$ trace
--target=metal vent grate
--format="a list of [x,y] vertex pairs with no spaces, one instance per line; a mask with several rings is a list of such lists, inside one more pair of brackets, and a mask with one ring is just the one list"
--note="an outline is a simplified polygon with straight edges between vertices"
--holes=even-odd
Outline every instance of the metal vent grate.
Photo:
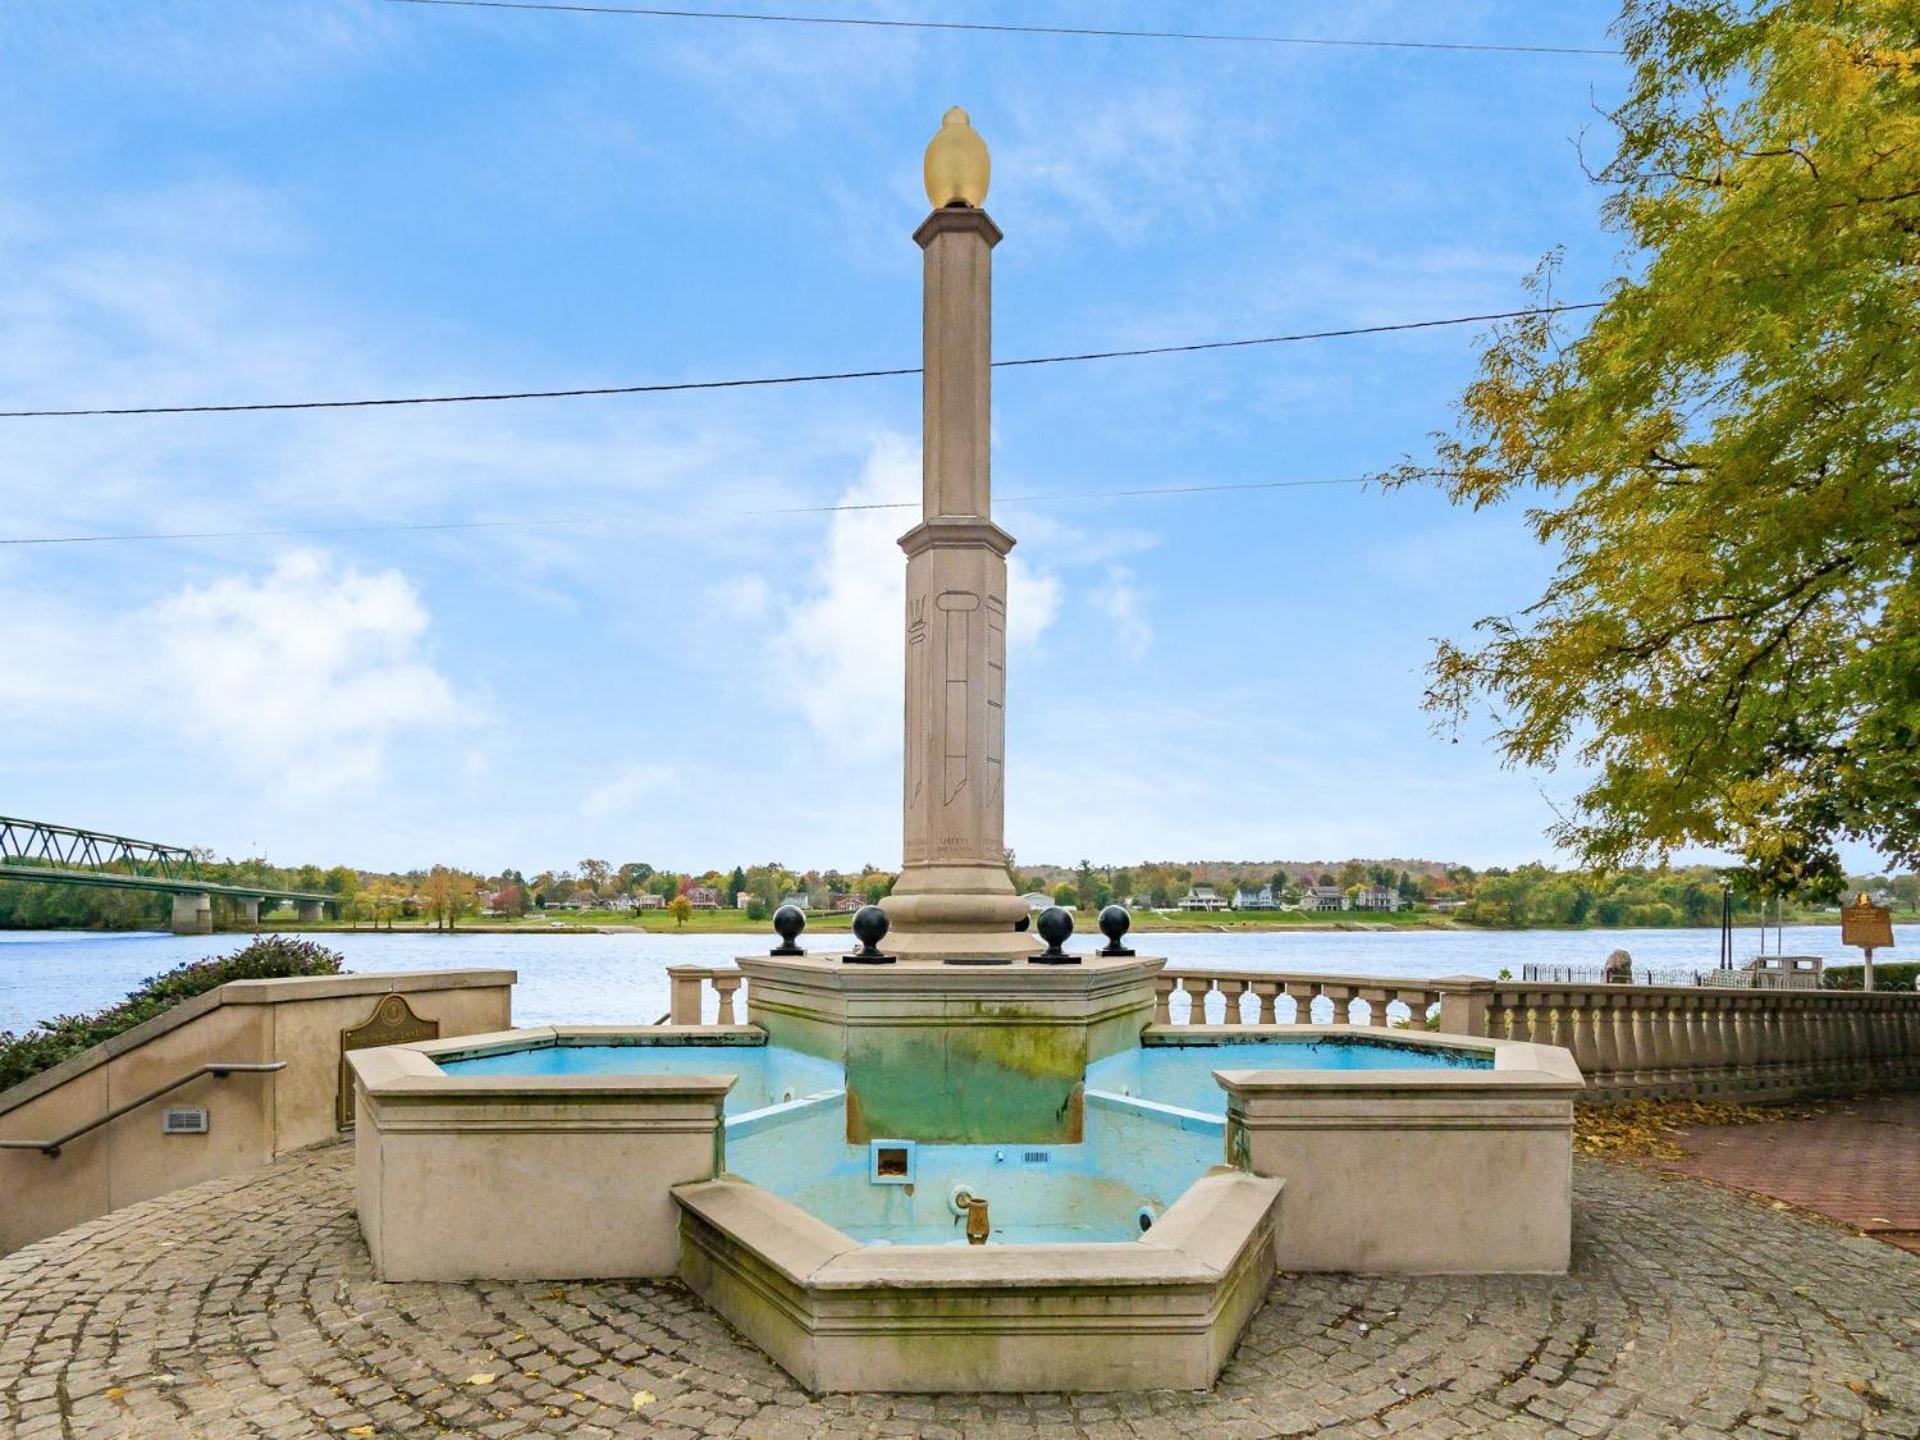
[[167,1107],[163,1113],[163,1135],[180,1135],[205,1134],[209,1132],[209,1117],[207,1109],[194,1107]]

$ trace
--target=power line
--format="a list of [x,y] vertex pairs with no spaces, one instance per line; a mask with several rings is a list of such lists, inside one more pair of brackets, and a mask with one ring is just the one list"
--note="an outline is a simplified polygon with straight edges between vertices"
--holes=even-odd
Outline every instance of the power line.
[[1137,39],[1306,47],[1618,57],[1625,52],[1609,48],[1521,44],[1332,38],[1269,34],[1229,33],[884,18],[701,10],[559,2],[555,0],[393,0],[397,3],[451,7],[682,19],[696,19],[800,25],[1088,38]]
[[[242,538],[287,538],[323,535],[565,527],[609,528],[607,517],[564,518],[244,529],[211,531],[96,534],[37,537],[0,537],[0,546],[36,546],[179,541]],[[1371,484],[1374,476],[1145,487],[1089,492],[1045,492],[997,497],[998,504],[1024,504],[1051,501],[1080,501]],[[868,502],[814,506],[775,507],[737,512],[746,516],[772,516],[919,509],[921,500],[893,502]]]
[[[898,367],[776,376],[557,389],[323,400],[147,406],[108,406],[0,411],[0,419],[138,416],[350,409],[616,396],[727,389],[757,388],[919,375],[921,367]],[[1420,330],[1598,309],[1603,302],[1586,302],[1462,316],[1248,338],[993,361],[993,368],[1015,368],[1267,346],[1326,339]]]

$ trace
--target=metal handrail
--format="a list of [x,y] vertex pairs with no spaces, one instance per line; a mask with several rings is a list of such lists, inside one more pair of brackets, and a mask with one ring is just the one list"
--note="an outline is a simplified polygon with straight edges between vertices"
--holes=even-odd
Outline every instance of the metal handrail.
[[0,1149],[38,1150],[50,1157],[57,1157],[65,1145],[97,1128],[138,1109],[206,1074],[222,1080],[231,1073],[269,1073],[286,1069],[287,1061],[265,1062],[213,1062],[202,1065],[52,1140],[0,1140]]

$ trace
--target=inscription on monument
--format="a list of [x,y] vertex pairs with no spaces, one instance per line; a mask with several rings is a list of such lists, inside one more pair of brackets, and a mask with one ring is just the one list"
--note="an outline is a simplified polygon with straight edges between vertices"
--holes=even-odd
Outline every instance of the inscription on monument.
[[340,1051],[336,1114],[339,1129],[350,1128],[354,1123],[354,1099],[351,1073],[346,1058],[348,1051],[440,1038],[439,1020],[423,1019],[414,1013],[405,997],[391,993],[380,1000],[368,1018],[359,1025],[342,1029],[340,1033]]

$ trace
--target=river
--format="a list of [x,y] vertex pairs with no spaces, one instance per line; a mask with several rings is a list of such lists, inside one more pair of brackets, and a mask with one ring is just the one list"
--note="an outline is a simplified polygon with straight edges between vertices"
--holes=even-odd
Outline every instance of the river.
[[[648,1023],[666,1011],[668,964],[721,964],[765,948],[752,935],[592,934],[458,934],[335,932],[313,937],[342,953],[356,972],[503,966],[519,972],[513,1007],[517,1023]],[[1164,955],[1175,965],[1430,978],[1461,974],[1497,977],[1504,968],[1519,978],[1526,963],[1597,965],[1616,947],[1630,951],[1638,969],[1710,968],[1718,955],[1716,930],[1658,930],[1168,933],[1135,936],[1142,954]],[[249,938],[239,934],[193,937],[148,933],[0,932],[0,1031],[18,1031],[45,1017],[97,1009],[121,998],[143,980],[181,963],[236,948]],[[1859,952],[1841,947],[1837,925],[1788,928],[1787,952],[1823,956],[1830,963],[1858,963]],[[1879,959],[1911,959],[1920,953],[1920,924],[1896,927],[1896,948]],[[1736,956],[1742,960],[1758,952],[1758,932],[1750,928],[1736,933]],[[1092,948],[1093,942],[1076,937],[1073,948]],[[816,949],[848,943],[841,935]]]

